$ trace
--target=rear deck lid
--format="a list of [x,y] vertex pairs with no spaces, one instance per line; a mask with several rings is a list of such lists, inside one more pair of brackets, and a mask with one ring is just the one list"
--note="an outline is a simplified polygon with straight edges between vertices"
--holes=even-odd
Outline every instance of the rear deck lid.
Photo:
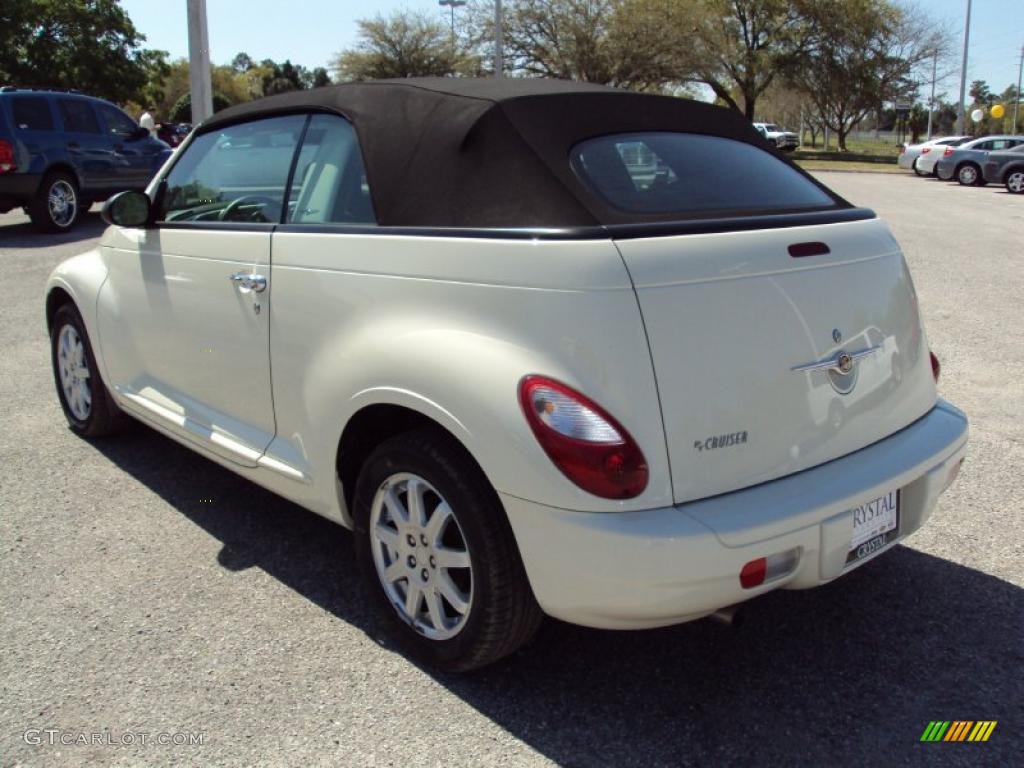
[[675,501],[679,503],[739,489],[813,467],[865,447],[914,422],[934,405],[936,394],[913,286],[901,253],[887,226],[867,212],[854,210],[804,174],[769,153],[719,137],[655,134],[602,137],[577,146],[573,161],[579,174],[610,202],[635,213],[676,211],[690,223],[612,227],[617,245],[634,282],[650,346],[666,433]]

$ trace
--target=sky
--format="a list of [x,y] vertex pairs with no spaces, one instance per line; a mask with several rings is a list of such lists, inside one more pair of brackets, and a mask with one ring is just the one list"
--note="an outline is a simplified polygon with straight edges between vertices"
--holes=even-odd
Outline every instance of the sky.
[[[440,8],[436,0],[367,0],[361,3],[350,0],[207,0],[208,26],[212,62],[226,64],[241,50],[256,60],[270,58],[279,61],[287,59],[307,67],[326,66],[338,51],[353,44],[357,36],[356,20],[405,8],[437,13],[446,21],[448,10]],[[1024,0],[973,0],[967,80],[984,79],[997,94],[1017,80],[1019,58],[1024,41]],[[120,0],[136,26],[147,38],[146,47],[168,50],[173,58],[187,56],[186,0]],[[917,0],[917,5],[953,32],[961,49],[966,0]],[[959,72],[944,84],[946,92],[955,99]],[[958,68],[960,59],[958,53],[954,66]]]

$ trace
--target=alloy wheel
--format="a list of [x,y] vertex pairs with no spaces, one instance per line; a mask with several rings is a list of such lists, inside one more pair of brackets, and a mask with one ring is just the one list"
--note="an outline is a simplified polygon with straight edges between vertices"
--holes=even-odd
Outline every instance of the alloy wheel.
[[433,640],[447,640],[458,634],[466,624],[473,601],[473,573],[466,539],[450,505],[432,485],[420,476],[409,473],[396,473],[385,480],[376,492],[370,509],[369,530],[373,558],[379,580],[398,615],[416,631]]
[[1006,184],[1008,191],[1019,194],[1024,192],[1024,171],[1015,171],[1007,177]]
[[70,183],[63,179],[58,179],[51,186],[48,193],[48,210],[53,223],[59,227],[66,228],[74,221],[77,210],[77,196],[74,189]]
[[961,168],[958,173],[958,180],[963,185],[973,185],[977,182],[978,176],[977,170],[974,166],[968,165]]
[[90,385],[90,372],[83,342],[76,329],[69,323],[61,328],[58,339],[57,361],[61,385],[67,406],[74,418],[83,422],[87,420],[91,412],[92,396]]

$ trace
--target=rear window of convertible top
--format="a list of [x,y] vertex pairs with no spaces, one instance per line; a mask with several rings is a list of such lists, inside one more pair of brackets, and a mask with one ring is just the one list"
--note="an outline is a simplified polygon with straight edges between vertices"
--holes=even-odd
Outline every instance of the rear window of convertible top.
[[575,171],[590,187],[615,208],[633,214],[672,214],[689,217],[712,213],[726,216],[770,212],[802,211],[837,207],[836,201],[803,175],[768,152],[750,144],[722,137],[687,133],[649,132],[602,136],[579,143],[571,150],[571,162]]

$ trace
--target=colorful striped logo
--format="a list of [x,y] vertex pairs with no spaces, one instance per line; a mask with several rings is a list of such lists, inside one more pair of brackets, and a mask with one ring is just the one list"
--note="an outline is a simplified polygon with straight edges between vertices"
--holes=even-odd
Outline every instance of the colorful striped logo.
[[923,742],[933,742],[942,741],[961,742],[965,741],[976,742],[988,741],[998,721],[930,721],[920,739]]

